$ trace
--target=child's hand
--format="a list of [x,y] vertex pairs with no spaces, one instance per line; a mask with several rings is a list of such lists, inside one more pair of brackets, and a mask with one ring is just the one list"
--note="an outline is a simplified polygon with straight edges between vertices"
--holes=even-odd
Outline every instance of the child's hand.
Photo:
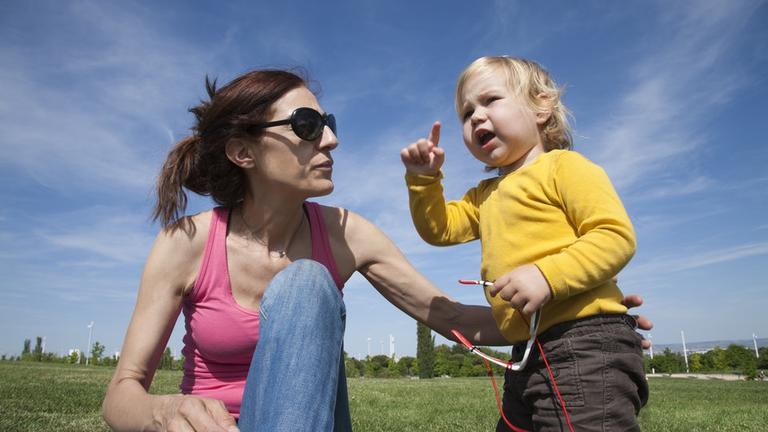
[[489,291],[491,296],[499,295],[504,300],[509,302],[511,306],[521,312],[526,316],[531,315],[548,301],[552,296],[550,286],[539,269],[534,264],[526,264],[515,269],[495,280]]
[[427,139],[421,139],[401,150],[400,155],[408,173],[422,175],[437,176],[445,159],[445,154],[443,149],[438,147],[440,135],[440,123],[435,121]]

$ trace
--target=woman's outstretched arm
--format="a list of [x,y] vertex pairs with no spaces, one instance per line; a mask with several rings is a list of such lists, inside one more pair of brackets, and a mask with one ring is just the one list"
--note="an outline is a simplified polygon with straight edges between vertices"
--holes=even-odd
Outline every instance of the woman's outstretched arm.
[[457,302],[435,286],[416,270],[391,240],[377,227],[359,215],[349,212],[346,218],[344,234],[355,261],[355,268],[391,303],[415,319],[425,324],[447,338],[454,340],[451,329],[458,329],[474,343],[481,345],[505,345],[509,343],[500,333],[492,316],[490,308],[486,306],[467,305]]

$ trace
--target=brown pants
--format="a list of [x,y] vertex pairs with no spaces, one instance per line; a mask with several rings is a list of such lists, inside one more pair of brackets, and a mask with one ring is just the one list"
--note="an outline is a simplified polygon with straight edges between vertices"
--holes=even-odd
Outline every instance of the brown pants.
[[[642,350],[640,345],[641,337],[635,330],[636,324],[634,318],[628,315],[598,315],[591,317],[557,324],[540,335],[539,339],[562,396],[575,431],[640,431],[636,417],[640,409],[648,401],[648,388],[644,372]],[[534,431],[568,431],[566,420],[553,388],[549,374],[537,348],[535,346],[524,371],[514,372],[507,370],[505,376],[503,408],[506,417],[516,427]],[[512,356],[515,361],[521,360],[525,344],[514,346]],[[511,431],[501,417],[496,428],[497,432]]]

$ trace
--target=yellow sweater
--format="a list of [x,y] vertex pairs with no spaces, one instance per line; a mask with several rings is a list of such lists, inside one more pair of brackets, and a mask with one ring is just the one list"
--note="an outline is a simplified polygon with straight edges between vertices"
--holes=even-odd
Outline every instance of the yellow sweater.
[[[543,307],[539,333],[558,323],[602,313],[623,313],[627,310],[620,302],[623,295],[612,279],[628,262],[636,250],[635,235],[629,218],[605,171],[574,151],[555,150],[543,154],[530,164],[504,176],[484,180],[467,192],[461,200],[445,202],[441,182],[442,174],[435,177],[406,174],[412,216],[416,229],[424,240],[433,245],[444,246],[481,239],[481,277],[486,280],[493,280],[523,264],[534,263],[549,282],[554,297]],[[510,342],[516,343],[528,339],[528,327],[518,313],[499,297],[491,298],[486,291],[486,296],[499,329]]]

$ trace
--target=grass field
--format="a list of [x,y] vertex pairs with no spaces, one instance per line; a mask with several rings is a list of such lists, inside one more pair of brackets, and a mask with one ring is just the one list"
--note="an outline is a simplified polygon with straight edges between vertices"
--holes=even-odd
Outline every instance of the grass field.
[[[463,378],[458,379],[409,380],[403,379],[354,379],[349,381],[350,399],[354,430],[362,432],[373,431],[493,431],[498,416],[489,380],[485,378]],[[108,431],[98,411],[113,369],[108,368],[15,362],[0,362],[0,431]],[[654,378],[651,382],[651,400],[641,414],[640,420],[643,431],[768,431],[768,382],[733,382]],[[152,388],[153,393],[173,393],[177,391],[180,372],[159,371]]]

